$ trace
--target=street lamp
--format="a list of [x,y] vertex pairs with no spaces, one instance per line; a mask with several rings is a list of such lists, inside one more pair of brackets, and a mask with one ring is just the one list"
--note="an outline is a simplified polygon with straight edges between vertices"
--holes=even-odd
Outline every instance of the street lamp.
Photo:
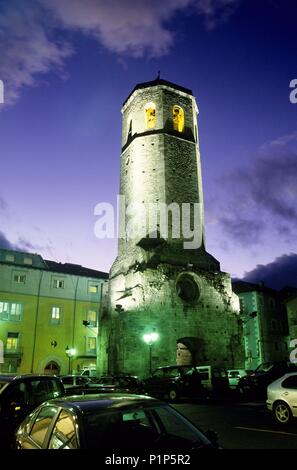
[[68,357],[69,358],[68,373],[71,374],[71,359],[75,356],[76,352],[76,349],[74,348],[69,348],[68,345],[65,349],[66,354]]
[[149,348],[149,373],[151,376],[152,370],[152,345],[159,339],[159,335],[156,331],[149,333],[143,335],[143,339],[146,344],[148,344]]

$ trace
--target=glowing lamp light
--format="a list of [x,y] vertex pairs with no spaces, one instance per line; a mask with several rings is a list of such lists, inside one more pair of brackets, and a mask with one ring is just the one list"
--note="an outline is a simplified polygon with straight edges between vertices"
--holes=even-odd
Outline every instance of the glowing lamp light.
[[153,333],[144,334],[143,337],[144,342],[149,345],[153,344],[153,343],[159,339],[159,334],[155,332],[151,332]]
[[74,348],[69,348],[67,345],[66,349],[66,353],[68,357],[72,357],[75,356],[76,352],[76,349]]

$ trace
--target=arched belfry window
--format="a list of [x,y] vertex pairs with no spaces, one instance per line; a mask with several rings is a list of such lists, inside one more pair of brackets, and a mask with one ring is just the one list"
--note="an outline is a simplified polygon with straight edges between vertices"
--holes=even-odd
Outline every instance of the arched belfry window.
[[184,113],[183,109],[179,106],[175,105],[173,108],[173,129],[179,132],[183,132],[184,130]]
[[145,107],[145,113],[146,127],[147,129],[151,129],[156,127],[156,107],[154,103],[152,102],[148,103],[147,103]]

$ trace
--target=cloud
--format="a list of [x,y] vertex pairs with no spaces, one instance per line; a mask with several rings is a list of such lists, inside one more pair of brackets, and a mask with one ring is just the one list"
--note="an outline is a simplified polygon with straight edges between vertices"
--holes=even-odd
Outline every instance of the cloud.
[[275,289],[280,289],[286,286],[290,286],[297,287],[297,253],[291,253],[289,254],[285,254],[277,258],[272,262],[266,265],[257,265],[256,268],[249,272],[245,273],[243,280],[250,282],[257,283],[263,281],[266,285]]
[[220,217],[220,223],[224,228],[225,231],[235,239],[243,246],[255,244],[261,241],[261,235],[264,228],[264,222],[245,218],[239,215],[235,219],[231,216]]
[[16,0],[12,0],[4,5],[0,11],[0,76],[4,84],[4,88],[5,104],[14,104],[19,97],[20,91],[24,86],[33,86],[38,83],[37,76],[48,72],[51,70],[62,70],[65,58],[69,56],[72,52],[71,47],[66,43],[52,40],[51,36],[53,25],[52,21],[48,19],[48,24],[45,23],[45,18],[44,9],[35,2],[30,1],[26,2]]
[[0,78],[4,81],[5,95],[5,104],[15,104],[24,86],[35,86],[39,83],[40,75],[54,70],[63,75],[64,62],[74,51],[71,45],[64,40],[58,40],[59,34],[71,30],[93,37],[104,47],[119,56],[124,55],[135,57],[151,56],[158,57],[168,53],[175,40],[175,34],[169,27],[169,20],[180,11],[185,12],[190,8],[192,14],[203,15],[209,28],[213,28],[220,19],[225,19],[241,0],[168,0],[164,2],[157,0],[56,0],[12,0],[0,4]]
[[6,212],[6,211],[8,207],[7,203],[4,198],[3,199],[0,195],[0,212]]
[[0,231],[0,248],[4,249],[20,251],[25,252],[32,252],[41,251],[42,247],[35,245],[34,245],[27,240],[22,237],[19,237],[17,242],[15,243],[10,241],[4,233],[4,232]]
[[11,243],[7,238],[4,233],[0,231],[0,248],[4,249],[13,250],[15,249],[14,244]]
[[255,158],[250,158],[251,165],[247,168],[239,168],[221,178],[220,182],[225,188],[227,183],[232,189],[230,193],[232,200],[228,201],[223,209],[216,207],[220,210],[219,223],[226,232],[237,242],[242,243],[247,239],[246,234],[248,234],[248,240],[250,244],[258,244],[262,239],[262,235],[266,232],[278,234],[286,241],[294,240],[297,227],[297,148],[290,147],[296,134],[293,134],[279,138],[262,147]]

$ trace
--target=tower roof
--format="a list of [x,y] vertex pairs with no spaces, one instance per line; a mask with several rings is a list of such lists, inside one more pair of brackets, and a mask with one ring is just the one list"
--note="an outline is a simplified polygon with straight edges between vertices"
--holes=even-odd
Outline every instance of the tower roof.
[[181,91],[190,95],[194,95],[193,94],[192,90],[173,83],[169,81],[162,79],[158,76],[155,80],[141,83],[137,84],[129,95],[124,102],[123,105],[127,102],[132,95],[137,89],[141,89],[151,87],[157,86],[164,85],[177,90]]

